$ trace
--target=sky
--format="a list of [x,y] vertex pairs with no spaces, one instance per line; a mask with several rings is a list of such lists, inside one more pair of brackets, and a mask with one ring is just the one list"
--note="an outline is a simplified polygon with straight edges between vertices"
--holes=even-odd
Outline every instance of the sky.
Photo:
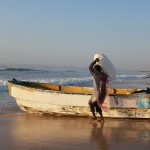
[[0,0],[0,65],[5,64],[30,64],[39,65],[62,66],[87,67],[91,62],[95,53],[103,53],[108,57],[117,69],[126,70],[150,70],[150,0]]

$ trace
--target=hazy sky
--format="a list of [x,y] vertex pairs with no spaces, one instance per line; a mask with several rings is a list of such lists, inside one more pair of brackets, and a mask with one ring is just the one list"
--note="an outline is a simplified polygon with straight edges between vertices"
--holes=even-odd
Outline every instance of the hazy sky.
[[76,66],[87,67],[92,60],[95,52],[103,53],[108,56],[117,69],[150,70],[150,0],[0,0],[0,64],[35,64],[57,66]]

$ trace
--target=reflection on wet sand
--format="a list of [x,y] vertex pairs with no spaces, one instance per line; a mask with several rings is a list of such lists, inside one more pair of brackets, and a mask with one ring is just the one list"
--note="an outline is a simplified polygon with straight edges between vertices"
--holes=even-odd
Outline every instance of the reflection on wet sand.
[[47,149],[56,150],[90,150],[122,150],[130,149],[131,147],[137,150],[142,150],[140,149],[146,150],[150,149],[150,122],[147,120],[124,120],[108,119],[103,123],[99,122],[91,123],[89,122],[88,118],[66,117],[49,117],[37,116],[26,114],[28,115],[6,116],[0,116],[0,137],[0,141],[1,149],[14,149],[12,150],[21,149],[25,149],[23,150],[30,149],[43,150]]
[[108,146],[107,138],[106,138],[104,133],[103,132],[104,122],[99,122],[101,123],[93,123],[93,125],[91,126],[93,126],[91,134],[91,140],[94,144],[95,142],[96,149],[104,150],[108,150],[109,149]]

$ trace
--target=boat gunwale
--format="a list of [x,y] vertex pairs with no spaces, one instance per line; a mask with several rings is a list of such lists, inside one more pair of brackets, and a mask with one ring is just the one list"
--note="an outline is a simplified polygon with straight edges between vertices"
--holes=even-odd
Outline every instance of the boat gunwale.
[[13,83],[10,81],[8,81],[8,84],[12,84],[14,86],[19,87],[24,89],[28,88],[26,89],[30,89],[36,91],[40,91],[41,93],[41,91],[53,93],[69,94],[74,95],[92,95],[92,93],[83,93],[71,92],[67,92],[59,90],[49,89],[41,89],[43,88],[32,87],[24,85]]
[[[45,89],[46,87],[44,88],[40,87],[40,88],[35,86],[35,87],[25,85],[12,82],[13,81],[8,81],[7,84],[9,84],[23,88],[26,88],[37,91],[42,91],[54,93],[68,94],[72,94],[73,96],[73,94],[80,95],[90,95],[94,94],[92,92],[90,93],[86,92],[88,93],[84,93],[83,91],[77,92],[69,92],[63,91],[61,87],[70,88],[86,88],[88,89],[93,87],[88,87],[72,86],[64,86],[55,84],[45,83],[31,82],[27,81],[23,81],[23,82],[31,84],[37,84],[41,85],[43,84],[47,85],[58,86],[59,88],[59,90],[51,89]],[[120,95],[118,96],[128,95],[132,94],[133,95],[135,94],[138,95],[136,94],[141,95],[150,95],[146,93],[126,93],[122,94],[110,93],[109,96],[115,96]],[[136,90],[136,89],[119,89],[122,90]],[[111,90],[115,90],[117,89],[113,89]],[[138,90],[140,89],[137,89],[137,91]],[[119,90],[118,88],[117,90]]]

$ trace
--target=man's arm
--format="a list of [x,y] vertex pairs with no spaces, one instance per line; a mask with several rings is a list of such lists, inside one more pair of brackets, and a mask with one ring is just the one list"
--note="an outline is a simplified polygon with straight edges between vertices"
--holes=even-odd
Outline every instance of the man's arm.
[[89,69],[89,70],[92,75],[97,74],[99,74],[99,72],[98,72],[92,67],[97,63],[95,62],[99,61],[99,58],[97,58],[90,64]]
[[95,66],[96,60],[95,60],[90,64],[89,69],[90,73],[93,75],[94,75],[94,71],[95,72],[93,68],[94,64]]

